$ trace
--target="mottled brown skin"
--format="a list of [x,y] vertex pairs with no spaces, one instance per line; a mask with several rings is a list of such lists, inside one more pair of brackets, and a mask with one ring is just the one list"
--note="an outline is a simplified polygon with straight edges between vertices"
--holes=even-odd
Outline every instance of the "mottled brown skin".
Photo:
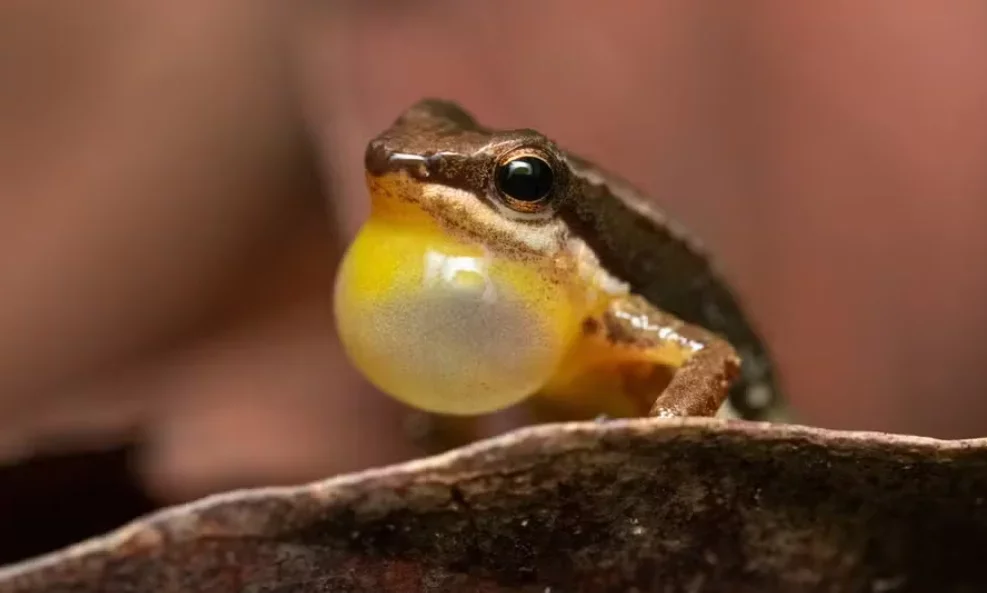
[[[552,214],[562,220],[570,232],[583,240],[593,250],[606,272],[629,285],[634,296],[614,306],[635,310],[648,319],[649,325],[673,328],[679,335],[706,345],[701,352],[678,371],[650,409],[651,414],[668,416],[713,414],[723,400],[727,386],[733,384],[730,396],[731,405],[743,418],[777,417],[781,402],[768,351],[701,242],[673,221],[625,181],[556,146],[550,139],[531,129],[495,130],[485,128],[454,102],[428,98],[410,107],[393,125],[368,144],[365,161],[369,179],[400,170],[423,182],[436,183],[467,191],[489,207],[497,209],[494,172],[502,154],[527,147],[548,158],[556,178]],[[587,320],[587,331],[605,327],[612,340],[644,348],[654,347],[656,332],[646,335],[609,314],[598,320]],[[749,390],[767,388],[773,396],[764,407],[750,406]],[[539,224],[543,221],[518,219],[518,224]]]
[[[659,309],[640,296],[631,295],[615,302],[602,316],[603,326],[607,339],[616,344],[628,345],[644,350],[659,348],[672,339],[681,338],[703,344],[704,348],[684,365],[677,369],[665,388],[648,408],[648,415],[666,417],[693,416],[712,416],[719,410],[730,386],[739,374],[741,362],[732,346],[718,336],[698,326],[687,323]],[[629,322],[627,317],[617,313],[626,313],[635,317],[648,319],[650,329],[643,329]],[[658,330],[669,330],[673,333],[669,337],[661,337]]]

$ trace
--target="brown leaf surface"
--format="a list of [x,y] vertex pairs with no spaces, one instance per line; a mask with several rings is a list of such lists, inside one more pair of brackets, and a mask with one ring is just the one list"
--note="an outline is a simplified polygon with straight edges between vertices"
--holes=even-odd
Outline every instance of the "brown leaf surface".
[[165,591],[364,591],[368,592],[511,591],[716,591],[769,593],[795,591],[937,592],[985,590],[987,583],[980,552],[987,546],[987,440],[952,441],[703,419],[646,420],[548,425],[525,429],[444,455],[295,488],[238,491],[174,508],[69,550],[0,571],[0,593]]

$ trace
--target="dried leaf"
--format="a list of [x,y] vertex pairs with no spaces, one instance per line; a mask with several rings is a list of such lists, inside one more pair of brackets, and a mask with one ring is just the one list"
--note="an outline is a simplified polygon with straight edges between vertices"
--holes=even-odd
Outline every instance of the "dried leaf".
[[301,487],[232,492],[161,512],[110,535],[37,560],[0,570],[0,593],[172,591],[495,592],[627,591],[765,593],[789,591],[934,592],[987,590],[982,558],[987,542],[987,440],[947,442],[921,438],[706,419],[643,419],[602,423],[555,424],[529,428],[433,458],[337,478]]

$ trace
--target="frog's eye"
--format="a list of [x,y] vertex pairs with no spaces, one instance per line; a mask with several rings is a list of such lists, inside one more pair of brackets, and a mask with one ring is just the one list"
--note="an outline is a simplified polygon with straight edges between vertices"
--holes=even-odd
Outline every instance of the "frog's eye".
[[495,174],[495,179],[497,190],[508,206],[518,211],[527,212],[537,211],[544,207],[554,188],[556,179],[553,169],[548,161],[534,154],[520,154],[503,160],[498,164]]

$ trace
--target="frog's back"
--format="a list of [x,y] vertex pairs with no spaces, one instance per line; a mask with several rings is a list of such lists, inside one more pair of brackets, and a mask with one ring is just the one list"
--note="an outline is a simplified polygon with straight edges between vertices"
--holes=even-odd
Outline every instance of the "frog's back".
[[687,321],[719,333],[734,345],[743,360],[742,375],[731,392],[730,403],[739,416],[752,419],[782,419],[786,416],[771,354],[738,298],[710,254],[694,234],[671,219],[654,203],[625,180],[592,164],[576,155],[567,152],[566,156],[578,186],[571,194],[579,197],[570,201],[562,213],[571,228],[583,236],[608,270],[653,304]]

